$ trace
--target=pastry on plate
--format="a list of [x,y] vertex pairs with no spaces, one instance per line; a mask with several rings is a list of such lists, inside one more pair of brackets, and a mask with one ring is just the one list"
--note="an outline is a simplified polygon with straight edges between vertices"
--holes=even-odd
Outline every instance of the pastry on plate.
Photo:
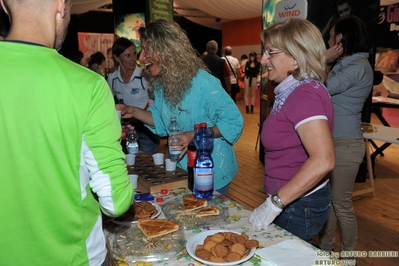
[[188,211],[196,210],[199,209],[207,207],[207,200],[193,197],[183,197],[183,201],[184,209]]
[[206,208],[205,208],[198,211],[196,215],[198,217],[212,216],[219,215],[220,213],[219,208],[214,206]]
[[138,227],[148,239],[153,238],[165,235],[176,231],[179,229],[179,225],[175,222],[171,220],[167,219],[159,219],[146,218],[142,219],[138,219]]
[[141,218],[149,218],[153,216],[157,213],[157,210],[155,206],[149,202],[145,201],[141,201],[139,202],[134,202],[131,206],[126,212],[126,213],[119,217],[115,219],[116,221],[123,222],[127,222],[136,221]]

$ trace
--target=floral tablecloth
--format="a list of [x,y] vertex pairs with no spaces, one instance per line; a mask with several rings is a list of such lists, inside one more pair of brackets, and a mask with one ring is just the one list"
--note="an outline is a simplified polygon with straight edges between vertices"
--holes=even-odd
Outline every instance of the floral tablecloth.
[[[186,242],[194,235],[206,230],[216,230],[220,229],[233,231],[247,234],[250,238],[259,240],[258,252],[264,248],[273,246],[278,249],[281,245],[281,253],[285,257],[281,262],[264,260],[258,255],[254,256],[242,265],[265,266],[286,265],[299,265],[303,266],[312,265],[341,265],[336,260],[332,261],[327,257],[318,249],[302,240],[276,225],[272,224],[265,230],[255,230],[248,222],[248,218],[251,212],[250,211],[227,196],[216,193],[213,197],[212,201],[228,209],[228,218],[226,222],[211,226],[197,227],[192,227],[188,230],[183,230]],[[182,265],[190,266],[195,265],[203,265],[191,258],[184,249],[174,258],[170,260],[154,262],[136,262],[130,265],[138,266],[163,265],[163,266]],[[192,194],[187,188],[175,189],[177,190],[168,191],[166,195],[159,193],[153,195],[155,199],[162,198],[164,202],[158,203],[161,207],[167,202],[179,200],[185,195]],[[301,258],[301,251],[315,256],[311,260],[311,264],[299,261]],[[118,226],[110,222],[104,231],[108,238]],[[294,249],[299,246],[300,248],[296,250],[290,250],[291,246],[287,247],[283,247],[285,243],[294,243],[294,239],[296,247],[292,246]],[[163,212],[158,218],[165,219]],[[119,265],[128,265],[120,262]],[[290,261],[288,264],[284,261]]]

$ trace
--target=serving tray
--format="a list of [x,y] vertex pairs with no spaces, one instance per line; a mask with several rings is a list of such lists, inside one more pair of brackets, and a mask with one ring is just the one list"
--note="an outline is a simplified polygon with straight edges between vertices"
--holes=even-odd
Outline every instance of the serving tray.
[[196,214],[199,210],[188,211],[184,209],[184,206],[181,198],[174,201],[168,202],[162,206],[162,210],[166,218],[173,220],[182,225],[186,230],[192,229],[198,227],[210,227],[216,225],[220,225],[229,223],[228,215],[229,217],[228,209],[213,201],[208,201],[208,207],[213,206],[219,208],[219,215],[213,216],[197,217]]
[[185,248],[184,228],[180,225],[179,230],[163,236],[147,239],[140,229],[137,227],[137,223],[130,226],[125,226],[118,228],[115,234],[109,234],[108,237],[111,249],[117,260],[120,260],[132,265],[136,262],[140,261],[149,262],[162,261],[172,259]]

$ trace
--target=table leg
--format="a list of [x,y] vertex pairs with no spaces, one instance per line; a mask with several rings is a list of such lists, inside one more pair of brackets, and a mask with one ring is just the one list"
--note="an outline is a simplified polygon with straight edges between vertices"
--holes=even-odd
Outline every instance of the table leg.
[[377,148],[376,149],[372,154],[372,155],[370,156],[375,157],[379,154],[382,156],[384,156],[383,151],[391,145],[391,143],[384,143],[384,144]]
[[[370,143],[376,150],[380,148],[377,146],[377,144],[374,144],[376,143],[372,140],[369,140]],[[381,151],[378,153],[382,156],[384,156],[383,152]],[[378,155],[377,153],[376,155]]]
[[389,123],[386,120],[383,116],[382,114],[382,110],[381,107],[376,107],[374,112],[379,120],[380,120],[383,125],[386,126],[390,127]]
[[369,140],[365,138],[366,154],[367,165],[369,180],[370,184],[370,188],[363,189],[355,191],[352,194],[352,196],[356,196],[368,193],[372,193],[372,197],[375,197],[375,189],[373,172],[373,168],[370,151],[370,147]]
[[368,168],[369,178],[370,184],[372,191],[372,196],[375,197],[375,190],[373,170],[373,164],[371,160],[370,149],[369,140],[367,139],[365,140],[366,148],[366,156]]

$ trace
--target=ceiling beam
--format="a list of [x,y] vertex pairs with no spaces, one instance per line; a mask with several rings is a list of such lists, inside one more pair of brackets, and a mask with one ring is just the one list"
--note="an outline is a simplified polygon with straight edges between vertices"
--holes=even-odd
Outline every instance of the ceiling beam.
[[[204,12],[195,8],[186,8],[174,7],[174,16],[181,17],[187,17],[206,18],[211,18],[216,19],[218,18],[214,16]],[[99,11],[112,12],[112,7],[113,7],[112,3],[111,3],[100,7],[92,11]]]
[[189,17],[206,18],[216,18],[214,19],[218,18],[214,16],[197,9],[193,8],[186,8],[174,7],[175,16],[185,17]]

